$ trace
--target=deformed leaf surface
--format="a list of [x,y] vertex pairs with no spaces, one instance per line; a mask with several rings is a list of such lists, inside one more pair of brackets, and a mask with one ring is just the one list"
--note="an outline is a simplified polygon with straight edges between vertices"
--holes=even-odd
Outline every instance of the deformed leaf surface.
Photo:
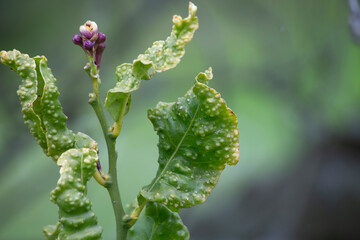
[[86,183],[89,181],[96,169],[96,165],[98,158],[96,150],[87,148],[81,148],[77,149],[70,149],[63,153],[58,160],[58,165],[61,166],[60,173],[60,178],[58,181],[57,186],[51,193],[51,201],[58,205],[59,209],[59,222],[55,225],[46,226],[43,230],[45,235],[48,239],[62,239],[93,240],[101,239],[102,227],[97,224],[97,219],[91,208],[91,202],[86,196]]
[[167,239],[176,240],[189,240],[189,234],[188,230],[182,221],[178,213],[172,211],[165,206],[159,203],[147,202],[145,209],[145,213],[141,214],[139,219],[136,223],[129,231],[127,240],[163,240]]
[[62,107],[58,99],[59,92],[55,84],[56,80],[47,65],[47,59],[43,56],[39,57],[34,58],[36,62],[38,79],[39,82],[43,82],[43,89],[41,99],[41,104],[40,104],[42,120],[44,127],[46,130],[46,135],[48,147],[48,155],[49,155],[56,159],[65,151],[73,147],[75,134],[70,130],[66,126],[66,122],[67,118],[63,112]]
[[125,111],[121,110],[126,106],[131,92],[137,90],[140,86],[141,80],[148,80],[157,72],[162,72],[175,67],[180,61],[185,52],[184,47],[192,38],[198,26],[198,18],[195,16],[197,8],[194,4],[190,3],[189,8],[189,16],[184,19],[175,15],[173,18],[173,27],[169,37],[164,41],[157,41],[151,47],[146,50],[144,54],[140,54],[137,59],[134,60],[132,64],[128,63],[124,63],[116,68],[117,82],[115,87],[109,90],[105,102],[105,106],[116,123]]
[[61,105],[58,99],[59,93],[55,84],[56,80],[47,66],[47,61],[44,56],[40,57],[31,58],[26,54],[22,54],[16,50],[6,52],[4,51],[0,52],[0,58],[2,63],[11,67],[23,80],[17,92],[21,101],[25,124],[27,124],[30,130],[45,153],[50,156],[55,160],[65,151],[73,147],[75,134],[71,130],[67,129],[66,124],[67,117],[63,113]]
[[159,168],[155,178],[150,184],[144,187],[139,196],[139,203],[144,199],[151,202],[161,202],[173,210],[190,207],[204,202],[217,183],[220,175],[226,164],[233,165],[238,162],[239,154],[239,146],[237,120],[236,115],[228,108],[218,92],[207,86],[206,82],[212,78],[211,68],[204,73],[200,73],[197,77],[195,85],[189,90],[185,96],[172,103],[160,102],[155,108],[148,110],[148,116],[159,136]]
[[31,58],[26,54],[21,54],[19,51],[16,50],[7,52],[4,51],[0,52],[0,57],[1,63],[7,65],[22,78],[22,82],[19,87],[17,93],[21,101],[23,116],[26,125],[28,125],[30,131],[33,135],[37,141],[39,145],[43,148],[44,152],[47,153],[47,142],[45,132],[42,125],[42,121],[38,110],[39,109],[32,107],[38,105],[35,103],[38,99],[38,95],[42,95],[40,90],[38,94],[38,85],[35,60]]

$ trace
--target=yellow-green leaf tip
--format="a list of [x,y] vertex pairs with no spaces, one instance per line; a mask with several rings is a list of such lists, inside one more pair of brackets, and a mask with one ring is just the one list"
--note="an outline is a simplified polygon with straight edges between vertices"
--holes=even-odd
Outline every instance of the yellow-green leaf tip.
[[194,17],[196,13],[197,9],[197,6],[191,2],[189,2],[189,16]]
[[212,69],[210,66],[207,71],[206,69],[204,72],[200,72],[196,77],[196,81],[201,83],[205,83],[213,78]]

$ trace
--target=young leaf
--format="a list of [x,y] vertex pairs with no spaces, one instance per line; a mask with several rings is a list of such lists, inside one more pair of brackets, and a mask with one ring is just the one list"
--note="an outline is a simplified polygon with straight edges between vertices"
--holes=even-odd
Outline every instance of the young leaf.
[[57,240],[58,238],[60,226],[61,224],[60,225],[59,221],[57,225],[50,225],[46,226],[43,228],[43,232],[45,236],[46,239],[49,240]]
[[55,161],[65,151],[73,147],[75,134],[71,131],[67,129],[65,123],[67,118],[62,111],[61,105],[58,99],[59,93],[55,84],[56,80],[47,66],[47,61],[44,56],[40,57],[31,58],[26,54],[22,54],[16,50],[6,52],[4,51],[0,52],[0,58],[2,63],[11,67],[13,71],[19,74],[23,80],[17,92],[20,98],[25,122],[41,147],[47,155],[52,157]]
[[133,64],[127,63],[121,65],[116,68],[117,81],[116,86],[108,91],[107,97],[105,102],[105,106],[115,121],[116,122],[126,113],[124,109],[128,103],[128,99],[131,92],[137,90],[140,86],[141,80],[149,80],[154,73],[158,72],[162,72],[175,67],[180,61],[185,52],[184,47],[192,38],[194,33],[198,27],[198,18],[195,16],[197,8],[194,4],[190,3],[189,6],[189,15],[187,18],[183,19],[179,16],[174,15],[173,20],[174,25],[169,37],[164,41],[158,41],[153,44],[153,46],[146,50],[144,54],[140,54],[133,62]]
[[239,154],[239,146],[237,120],[236,115],[228,108],[218,92],[206,85],[207,81],[212,78],[211,67],[209,70],[199,74],[196,78],[196,83],[187,93],[184,97],[179,98],[176,102],[172,103],[159,102],[155,108],[148,111],[148,116],[159,136],[159,168],[155,178],[150,184],[144,187],[139,196],[139,202],[147,201],[163,203],[173,210],[190,207],[204,202],[217,183],[220,175],[226,164],[233,165],[238,162]]
[[61,165],[60,173],[61,175],[56,188],[51,192],[51,201],[52,201],[59,206],[59,221],[56,225],[52,225],[44,227],[43,231],[47,239],[62,239],[93,240],[101,239],[102,227],[97,224],[97,219],[95,215],[91,210],[91,202],[86,196],[86,183],[90,180],[96,169],[96,165],[98,158],[96,151],[88,148],[81,148],[79,149],[72,149],[68,150],[61,155],[57,162],[60,167]]
[[95,150],[97,153],[98,149],[98,143],[90,137],[87,135],[81,132],[78,132],[75,136],[75,147],[78,148],[87,148]]
[[21,101],[23,116],[25,123],[28,127],[40,146],[42,147],[45,153],[47,153],[47,142],[45,132],[42,125],[42,121],[39,115],[39,111],[33,106],[37,106],[39,103],[39,94],[41,94],[41,89],[38,93],[38,85],[35,60],[31,58],[26,54],[22,54],[16,50],[7,52],[3,51],[0,52],[0,59],[3,64],[10,66],[13,71],[20,75],[23,80],[19,87],[17,93]]
[[67,118],[63,112],[61,105],[58,99],[59,93],[57,88],[55,84],[56,80],[50,70],[47,66],[47,60],[44,56],[38,57],[38,56],[34,58],[36,62],[37,72],[37,78],[39,82],[43,82],[43,87],[41,99],[40,108],[42,119],[43,124],[46,130],[46,134],[48,146],[48,155],[49,155],[56,159],[65,151],[74,146],[74,133],[66,127],[66,122]]
[[145,213],[141,214],[139,219],[133,227],[129,230],[128,235],[128,240],[162,240],[166,239],[177,240],[189,240],[189,233],[187,228],[182,222],[180,217],[178,213],[172,211],[165,206],[159,203],[147,202],[145,209]]

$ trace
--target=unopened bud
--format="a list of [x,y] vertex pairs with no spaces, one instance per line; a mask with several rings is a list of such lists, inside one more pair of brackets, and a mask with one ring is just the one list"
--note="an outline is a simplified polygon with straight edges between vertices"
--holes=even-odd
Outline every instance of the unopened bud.
[[82,47],[83,45],[83,40],[81,36],[76,34],[76,35],[73,36],[72,40],[75,45],[78,45]]
[[96,43],[89,40],[86,40],[85,42],[84,40],[83,47],[88,50],[92,50],[95,44]]
[[85,24],[80,26],[79,30],[83,37],[86,39],[93,41],[97,40],[98,31],[98,27],[96,23],[92,21],[88,20]]
[[98,43],[102,43],[105,42],[106,38],[106,35],[104,33],[100,32],[99,34],[98,32],[98,37],[97,41]]
[[97,47],[96,50],[95,59],[95,63],[99,69],[100,67],[100,65],[103,52],[106,46],[107,45],[103,42],[104,43],[100,43]]

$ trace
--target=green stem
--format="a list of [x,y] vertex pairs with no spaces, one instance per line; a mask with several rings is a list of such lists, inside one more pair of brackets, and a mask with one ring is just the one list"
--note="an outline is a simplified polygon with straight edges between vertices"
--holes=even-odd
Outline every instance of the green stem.
[[126,240],[129,227],[122,219],[125,214],[121,199],[118,185],[117,174],[117,155],[115,146],[116,144],[116,137],[113,136],[109,130],[109,126],[106,119],[100,99],[99,94],[99,86],[100,80],[97,68],[91,61],[85,68],[89,75],[92,81],[94,93],[90,94],[89,102],[93,108],[100,123],[106,143],[108,151],[109,169],[108,173],[109,181],[105,186],[107,188],[112,204],[115,216],[116,222],[116,240]]
[[[116,158],[117,158],[115,150],[115,139],[111,141],[111,138],[109,138],[111,142],[109,146],[108,144],[109,160],[109,171],[108,173],[111,178],[112,183],[110,185],[107,189],[109,193],[111,199],[116,220],[116,230],[117,240],[126,240],[127,233],[128,229],[127,224],[124,223],[122,219],[125,214],[125,212],[123,209],[122,203],[119,191],[117,179],[116,162]],[[108,134],[109,137],[112,134]]]

